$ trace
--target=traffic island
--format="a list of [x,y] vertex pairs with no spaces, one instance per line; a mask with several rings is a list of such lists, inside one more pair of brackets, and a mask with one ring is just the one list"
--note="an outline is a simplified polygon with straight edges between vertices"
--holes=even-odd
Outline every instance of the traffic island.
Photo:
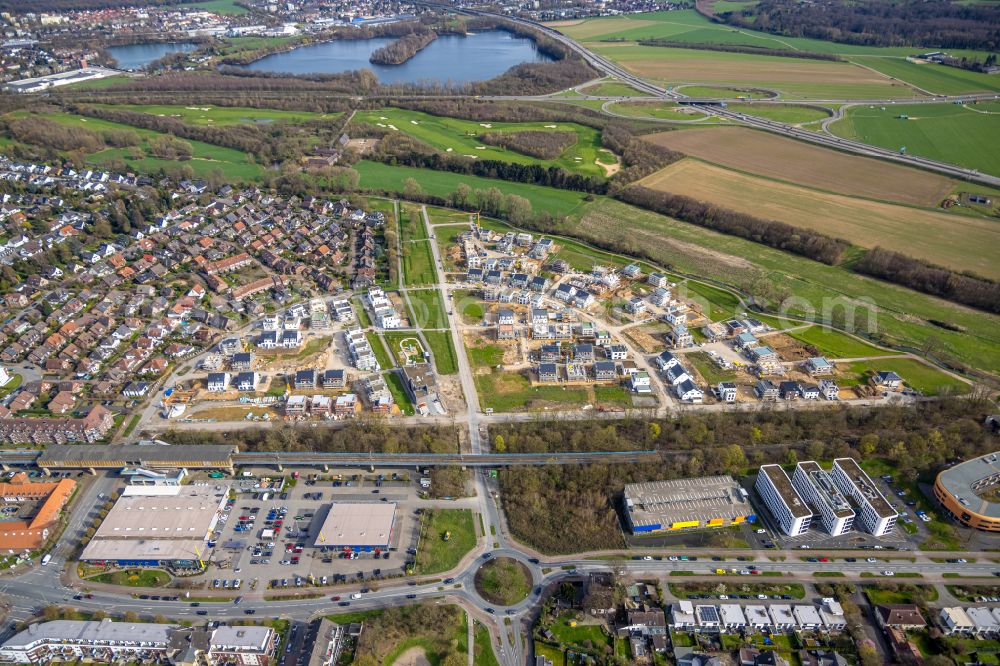
[[475,587],[478,594],[484,599],[491,603],[502,606],[512,606],[525,599],[531,591],[532,581],[531,573],[525,565],[512,558],[506,557],[499,557],[484,563],[477,571],[475,577]]

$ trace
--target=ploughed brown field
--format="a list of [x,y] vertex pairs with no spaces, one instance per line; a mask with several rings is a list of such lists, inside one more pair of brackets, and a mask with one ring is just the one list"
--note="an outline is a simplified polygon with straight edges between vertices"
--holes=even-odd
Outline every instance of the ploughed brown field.
[[647,140],[697,158],[727,167],[823,190],[849,195],[933,207],[938,205],[958,183],[946,177],[874,159],[852,155],[751,129],[734,127],[689,129],[649,135]]
[[994,261],[993,250],[1000,241],[1000,225],[993,221],[832,194],[745,174],[687,157],[644,179],[639,184],[663,191],[687,196],[734,210],[843,238],[859,246],[870,247],[878,246],[961,271],[970,271],[992,279],[1000,279],[1000,264]]

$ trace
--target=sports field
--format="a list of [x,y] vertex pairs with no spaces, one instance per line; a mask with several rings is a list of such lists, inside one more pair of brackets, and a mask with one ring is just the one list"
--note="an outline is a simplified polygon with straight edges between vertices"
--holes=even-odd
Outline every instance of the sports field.
[[840,62],[713,51],[645,46],[627,43],[592,42],[586,45],[594,51],[617,62],[633,73],[670,86],[688,83],[757,87],[778,91],[785,97],[798,99],[883,98],[913,98],[922,96],[907,86],[875,71],[846,62]]
[[879,246],[960,271],[967,270],[994,279],[1000,279],[1000,266],[991,252],[1000,242],[1000,225],[993,221],[824,193],[816,190],[748,175],[689,158],[679,161],[640,181],[645,186],[690,197],[726,208],[843,238],[854,244],[869,248]]
[[720,128],[688,129],[651,135],[648,140],[702,160],[738,170],[836,193],[924,206],[936,206],[956,185],[955,181],[935,174],[873,159],[848,154],[747,128]]
[[1000,151],[995,149],[1000,143],[1000,102],[982,102],[968,105],[946,104],[895,105],[885,107],[875,106],[856,106],[848,109],[845,118],[832,124],[830,130],[838,136],[859,139],[867,143],[894,150],[905,147],[908,153],[955,164],[1000,176]]
[[[595,176],[604,176],[605,170],[597,164],[601,144],[599,130],[571,123],[552,123],[538,122],[524,123],[478,122],[427,114],[415,111],[393,108],[385,108],[373,111],[360,111],[355,115],[355,119],[386,130],[403,132],[439,150],[478,159],[490,159],[525,164],[541,164],[547,166],[557,166],[574,172]],[[577,135],[577,142],[568,148],[556,159],[543,160],[513,151],[485,144],[478,139],[479,135],[492,132],[514,132],[527,130],[573,132]]]
[[268,124],[276,122],[302,123],[306,121],[335,118],[342,114],[336,113],[324,114],[320,113],[239,107],[160,105],[94,105],[99,107],[133,111],[153,115],[177,118],[188,124],[201,125]]
[[162,159],[149,155],[150,140],[165,134],[123,124],[61,112],[34,114],[15,112],[12,117],[34,115],[74,127],[80,127],[97,131],[111,129],[133,131],[143,139],[138,146],[126,148],[110,148],[87,155],[88,162],[98,166],[105,166],[115,159],[122,159],[128,167],[142,173],[154,173],[179,166],[189,166],[196,177],[205,177],[215,170],[222,170],[228,178],[244,182],[259,180],[263,173],[263,168],[257,164],[244,152],[203,142],[184,139],[192,148],[192,159],[184,161]]

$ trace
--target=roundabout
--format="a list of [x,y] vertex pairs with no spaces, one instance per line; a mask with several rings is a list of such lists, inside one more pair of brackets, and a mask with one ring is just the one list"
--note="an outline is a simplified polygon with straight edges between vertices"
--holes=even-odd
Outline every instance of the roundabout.
[[509,607],[514,606],[527,599],[531,592],[533,583],[533,578],[531,572],[527,566],[516,559],[511,557],[502,556],[486,560],[475,573],[474,582],[476,593],[488,602],[500,606]]

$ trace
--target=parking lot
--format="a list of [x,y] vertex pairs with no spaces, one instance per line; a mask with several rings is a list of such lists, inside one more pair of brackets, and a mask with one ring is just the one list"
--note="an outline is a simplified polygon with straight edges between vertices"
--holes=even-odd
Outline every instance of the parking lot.
[[[356,468],[330,471],[306,470],[286,474],[284,487],[274,472],[262,470],[250,477],[240,477],[231,485],[236,495],[227,502],[227,509],[213,537],[214,548],[205,574],[196,578],[209,589],[221,589],[239,592],[271,588],[289,588],[330,585],[338,582],[370,580],[403,573],[407,561],[411,560],[418,533],[418,483],[411,470],[381,470],[376,473],[359,472]],[[343,548],[329,545],[317,546],[316,542],[332,502],[391,503],[397,506],[387,547]],[[326,535],[327,543],[335,539],[335,535]]]

